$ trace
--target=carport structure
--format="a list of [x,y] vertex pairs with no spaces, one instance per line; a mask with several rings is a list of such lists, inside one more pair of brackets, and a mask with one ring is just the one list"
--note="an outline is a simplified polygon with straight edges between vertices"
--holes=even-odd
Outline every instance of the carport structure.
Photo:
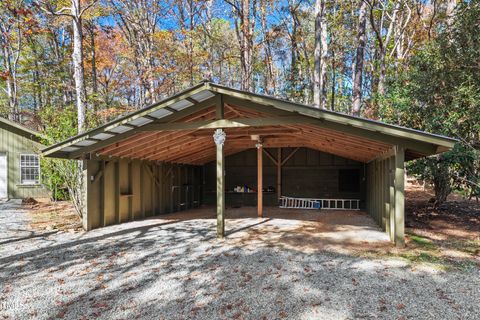
[[[282,195],[282,186],[289,182],[282,180],[282,165],[292,152],[281,155],[284,148],[307,148],[354,160],[365,165],[366,192],[365,209],[397,245],[403,245],[404,231],[404,162],[410,160],[443,152],[452,148],[455,140],[450,138],[312,107],[266,96],[241,91],[208,82],[204,82],[174,96],[57,144],[43,149],[44,156],[83,160],[86,189],[86,206],[84,214],[84,228],[88,230],[111,224],[142,218],[146,216],[190,208],[201,203],[204,192],[202,188],[202,166],[215,160],[216,168],[216,192],[217,236],[223,238],[225,227],[225,157],[250,149],[257,149],[257,190],[262,190],[264,155],[277,165],[276,177],[278,197]],[[263,192],[257,192],[258,217],[263,216]],[[182,196],[176,196],[176,189],[183,188]]]

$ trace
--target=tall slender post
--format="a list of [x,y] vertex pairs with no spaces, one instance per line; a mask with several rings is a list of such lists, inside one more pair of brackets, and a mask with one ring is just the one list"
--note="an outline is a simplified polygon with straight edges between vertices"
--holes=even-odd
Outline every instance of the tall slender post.
[[282,195],[282,168],[282,150],[279,146],[279,148],[277,148],[277,190],[278,198],[279,200]]
[[217,211],[217,238],[223,238],[225,234],[225,216],[224,218],[225,210],[225,184],[224,155],[224,151],[223,147],[226,137],[225,132],[221,129],[216,129],[213,136],[216,147],[216,175],[217,181],[216,185]]
[[405,213],[404,211],[404,148],[399,146],[395,147],[395,208],[395,242],[396,246],[401,247],[405,247],[404,236]]
[[390,239],[393,243],[395,240],[395,235],[394,237],[395,231],[395,187],[394,183],[395,179],[395,157],[393,156],[388,159],[389,163],[389,209],[390,207],[389,214],[389,223],[390,225],[389,232]]
[[260,141],[256,144],[257,150],[257,214],[259,218],[263,218],[263,146],[261,142],[261,140],[258,140]]

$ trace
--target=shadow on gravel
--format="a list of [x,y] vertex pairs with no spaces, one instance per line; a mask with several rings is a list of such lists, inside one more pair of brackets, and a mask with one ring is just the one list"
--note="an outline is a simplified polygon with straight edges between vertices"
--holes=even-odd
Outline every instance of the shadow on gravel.
[[[33,231],[28,231],[29,235],[28,236],[16,237],[11,237],[7,239],[1,239],[0,241],[0,245],[4,245],[12,243],[31,239],[40,238],[44,238],[56,233],[57,233],[57,231],[47,232],[38,233]],[[21,230],[23,231],[21,232],[27,232],[25,231]]]
[[[10,311],[12,318],[78,318],[129,319],[137,317],[151,319],[242,319],[320,318],[328,319],[351,318],[424,318],[426,309],[434,316],[442,318],[461,317],[465,318],[478,312],[477,280],[464,281],[467,276],[459,274],[437,276],[429,273],[412,274],[405,265],[368,260],[325,250],[310,253],[282,248],[275,239],[263,245],[249,242],[236,243],[230,240],[218,241],[215,237],[215,220],[191,220],[187,221],[170,221],[111,232],[107,229],[87,233],[84,237],[10,256],[0,260],[0,272],[4,288],[11,287],[1,298],[6,302],[21,291],[28,294],[28,299],[16,310]],[[291,231],[276,230],[278,239],[292,237]],[[230,230],[230,234],[250,229],[252,224]],[[304,241],[315,241],[314,237],[310,239],[305,235]]]

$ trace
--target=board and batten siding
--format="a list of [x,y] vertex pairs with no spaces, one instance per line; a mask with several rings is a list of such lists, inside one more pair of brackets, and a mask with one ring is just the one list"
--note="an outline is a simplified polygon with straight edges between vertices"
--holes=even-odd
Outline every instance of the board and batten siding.
[[19,133],[15,132],[17,130],[8,130],[6,127],[0,126],[0,153],[5,153],[7,157],[7,182],[8,198],[15,199],[21,199],[30,197],[34,198],[49,197],[47,190],[41,185],[21,185],[20,168],[20,155],[25,154],[39,154],[42,146],[41,144]]
[[367,168],[367,212],[390,237],[391,241],[395,242],[396,246],[404,247],[404,233],[405,217],[404,206],[405,172],[404,168],[405,152],[403,147],[396,146],[387,154],[382,157],[368,163]]
[[87,189],[87,199],[86,212],[83,216],[83,226],[87,230],[163,214],[194,208],[201,205],[202,183],[202,172],[201,167],[196,166],[123,159],[113,159],[109,160],[91,160],[85,161],[84,177]]

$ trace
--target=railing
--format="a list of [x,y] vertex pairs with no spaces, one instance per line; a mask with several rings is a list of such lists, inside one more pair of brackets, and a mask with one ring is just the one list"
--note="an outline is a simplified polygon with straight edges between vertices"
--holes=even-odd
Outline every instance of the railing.
[[360,210],[360,199],[323,199],[301,198],[289,197],[283,196],[279,198],[280,204],[279,208],[300,209],[329,209],[352,210]]

